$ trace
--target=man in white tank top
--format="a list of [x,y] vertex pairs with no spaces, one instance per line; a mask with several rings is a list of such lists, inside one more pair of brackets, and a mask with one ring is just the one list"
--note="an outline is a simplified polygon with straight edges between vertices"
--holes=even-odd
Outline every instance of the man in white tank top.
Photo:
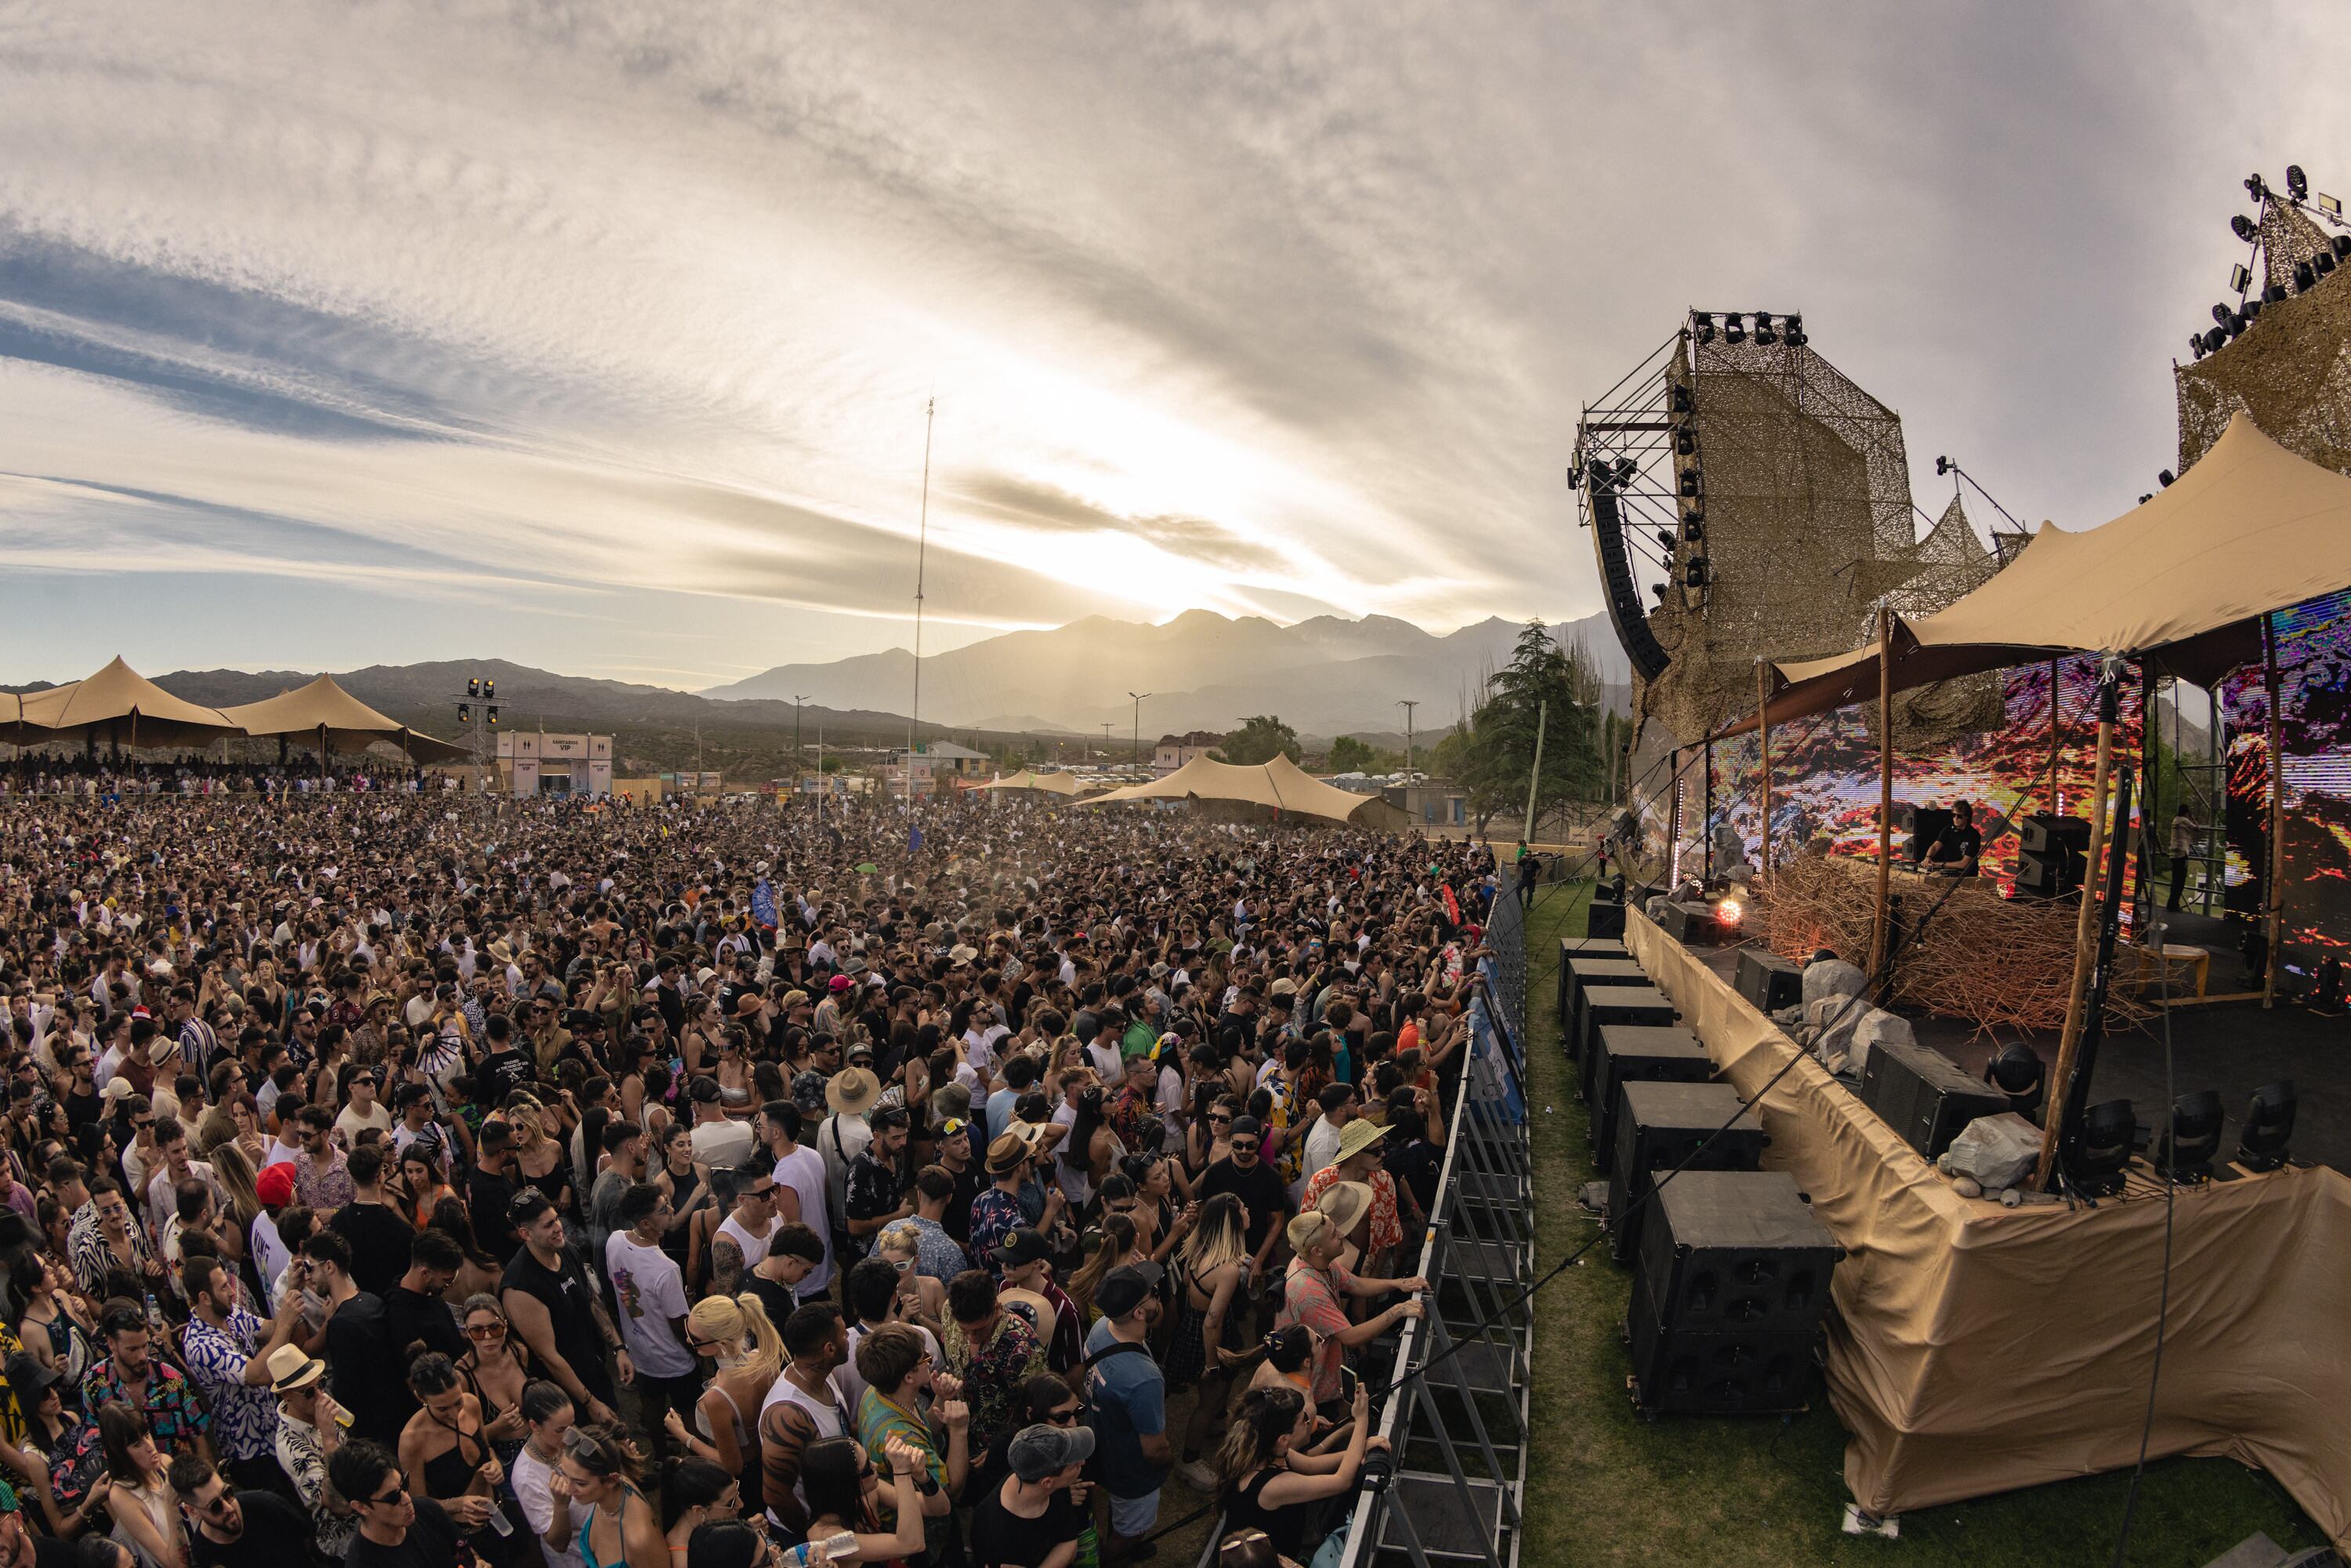
[[778,1199],[778,1218],[787,1223],[796,1220],[813,1230],[825,1249],[823,1259],[798,1286],[801,1299],[818,1298],[828,1292],[835,1274],[828,1207],[827,1173],[820,1155],[798,1141],[805,1124],[798,1106],[786,1100],[764,1105],[757,1121],[758,1130],[774,1158],[773,1178],[778,1188],[792,1197]]
[[731,1295],[740,1291],[743,1274],[765,1258],[778,1224],[774,1208],[775,1180],[764,1166],[756,1164],[739,1171],[737,1203],[712,1239],[711,1289]]

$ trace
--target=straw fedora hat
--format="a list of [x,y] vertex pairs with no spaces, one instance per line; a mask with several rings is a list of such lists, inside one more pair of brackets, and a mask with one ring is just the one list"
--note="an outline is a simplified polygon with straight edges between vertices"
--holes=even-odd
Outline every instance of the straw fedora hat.
[[1389,1131],[1386,1126],[1358,1117],[1343,1129],[1333,1163],[1342,1164],[1384,1139]]
[[1320,1197],[1314,1207],[1316,1211],[1327,1217],[1342,1236],[1352,1233],[1372,1207],[1374,1195],[1371,1186],[1365,1183],[1343,1181],[1334,1183]]
[[301,1388],[317,1381],[327,1367],[323,1361],[307,1354],[298,1345],[285,1344],[271,1353],[265,1363],[271,1378],[270,1387],[273,1394],[282,1394]]
[[834,1075],[828,1085],[826,1095],[827,1104],[836,1114],[852,1115],[862,1114],[875,1103],[881,1093],[880,1082],[873,1072],[864,1068],[849,1067]]

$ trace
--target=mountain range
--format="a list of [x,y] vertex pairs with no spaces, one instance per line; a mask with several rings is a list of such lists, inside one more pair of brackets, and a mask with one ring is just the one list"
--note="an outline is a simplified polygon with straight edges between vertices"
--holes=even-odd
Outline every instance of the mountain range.
[[[1486,676],[1507,662],[1522,625],[1496,616],[1441,636],[1394,617],[1320,617],[1286,626],[1256,615],[1233,618],[1195,609],[1156,626],[1091,617],[1054,629],[1002,634],[921,660],[923,715],[948,725],[998,731],[1091,735],[1108,723],[1113,739],[1130,736],[1137,724],[1133,693],[1144,693],[1139,726],[1147,737],[1194,730],[1229,731],[1252,714],[1277,714],[1304,737],[1403,734],[1403,699],[1416,700],[1415,728],[1434,734],[1460,717]],[[783,665],[702,694],[728,702],[789,700],[794,694],[834,706],[899,706],[911,699],[914,660],[904,649],[822,663]],[[1630,670],[1604,614],[1557,627],[1563,639],[1582,642],[1619,706]]]

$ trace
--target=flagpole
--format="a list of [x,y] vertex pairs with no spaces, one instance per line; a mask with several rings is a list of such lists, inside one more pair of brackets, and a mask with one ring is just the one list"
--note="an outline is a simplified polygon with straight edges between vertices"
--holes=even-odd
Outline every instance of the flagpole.
[[925,440],[918,531],[918,556],[914,623],[913,685],[905,768],[905,801],[911,827],[913,812],[913,771],[918,729],[927,525],[927,493],[935,416],[935,399],[925,402]]

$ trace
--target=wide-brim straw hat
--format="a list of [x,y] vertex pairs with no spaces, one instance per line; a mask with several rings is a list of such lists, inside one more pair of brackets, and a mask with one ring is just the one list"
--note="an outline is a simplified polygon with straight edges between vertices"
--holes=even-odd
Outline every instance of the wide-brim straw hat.
[[1359,1182],[1338,1182],[1332,1184],[1316,1201],[1315,1209],[1328,1217],[1342,1236],[1351,1234],[1369,1212],[1374,1198],[1370,1185]]
[[849,1067],[835,1074],[828,1084],[826,1097],[829,1107],[837,1114],[854,1115],[862,1113],[875,1103],[881,1093],[880,1082],[873,1072],[864,1068]]

